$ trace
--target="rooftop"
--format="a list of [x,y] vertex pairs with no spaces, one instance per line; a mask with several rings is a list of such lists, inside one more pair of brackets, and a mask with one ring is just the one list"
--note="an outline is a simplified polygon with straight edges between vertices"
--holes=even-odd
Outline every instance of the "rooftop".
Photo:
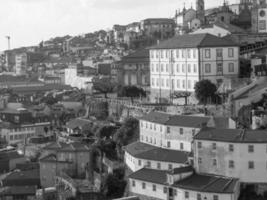
[[15,151],[8,151],[6,152],[1,152],[0,155],[0,160],[10,160],[14,159],[23,158],[23,156],[17,153],[19,152]]
[[141,118],[139,119],[142,120],[160,124],[172,126],[191,127],[199,128],[203,126],[203,124],[207,124],[211,117],[188,116],[186,115],[173,115],[165,113],[151,111],[149,114],[145,115]]
[[156,170],[154,169],[142,168],[144,169],[138,170],[138,171],[131,174],[128,178],[130,178],[138,180],[160,184],[161,184],[165,185],[167,181],[167,175],[166,177],[167,171]]
[[238,46],[238,45],[231,41],[206,33],[204,34],[187,34],[173,37],[173,38],[164,41],[150,48],[151,49],[170,49],[187,48],[191,48],[210,47],[229,47]]
[[126,151],[133,156],[140,159],[144,159],[149,160],[166,162],[181,163],[186,163],[188,160],[189,153],[186,152],[173,150],[165,149],[157,147],[143,143],[139,142],[136,142],[131,144],[126,147]]
[[0,189],[0,195],[8,196],[10,195],[14,196],[12,195],[30,195],[35,196],[36,192],[36,187],[34,186],[13,186],[11,187],[4,187]]
[[180,188],[188,190],[198,191],[203,192],[222,193],[234,193],[237,185],[238,181],[237,179],[221,177],[205,175],[195,174],[193,174],[193,175],[174,184],[174,186]]
[[221,142],[240,143],[266,143],[267,141],[267,131],[265,130],[251,130],[231,129],[222,129],[208,128],[204,128],[193,138],[196,140],[202,140],[217,141]]
[[91,121],[85,119],[77,118],[75,119],[74,119],[68,122],[66,126],[67,128],[72,129],[79,128],[83,128],[85,126],[90,125]]
[[136,63],[145,62],[149,63],[149,50],[147,49],[141,49],[143,50],[138,50],[135,52],[126,56],[122,57],[122,61],[121,59],[120,63]]

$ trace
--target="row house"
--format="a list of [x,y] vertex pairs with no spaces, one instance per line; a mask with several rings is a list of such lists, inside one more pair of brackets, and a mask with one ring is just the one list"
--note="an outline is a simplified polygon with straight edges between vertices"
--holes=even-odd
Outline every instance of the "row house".
[[257,192],[262,194],[267,191],[267,161],[266,157],[267,153],[267,135],[265,130],[251,130],[225,129],[203,128],[194,138],[194,167],[198,173],[206,173],[216,175],[237,178],[245,185],[249,184],[254,185]]
[[137,196],[141,199],[173,200],[189,200],[193,199],[202,200],[237,200],[239,195],[239,181],[236,179],[217,176],[203,175],[194,173],[192,167],[182,167],[167,171],[162,171],[144,168],[134,173],[129,176],[129,191],[131,195]]
[[158,170],[171,170],[175,168],[183,167],[188,166],[190,154],[189,152],[179,151],[161,148],[144,143],[138,142],[136,142],[129,145],[125,148],[125,155],[124,159],[125,163],[132,172],[135,172],[143,168],[146,168]]
[[191,152],[192,150],[192,146],[193,136],[199,132],[201,128],[206,126],[211,119],[210,117],[187,116],[177,115],[172,115],[164,113],[156,112],[151,112],[140,119],[140,142],[163,148],[182,151]]
[[188,35],[182,35],[162,42],[157,45],[150,48],[150,74],[151,96],[151,100],[154,102],[159,102],[163,99],[170,99],[175,92],[194,92],[194,87],[197,82],[204,79],[208,79],[216,84],[220,84],[224,78],[237,78],[239,74],[239,46],[231,41],[209,34],[193,34]]

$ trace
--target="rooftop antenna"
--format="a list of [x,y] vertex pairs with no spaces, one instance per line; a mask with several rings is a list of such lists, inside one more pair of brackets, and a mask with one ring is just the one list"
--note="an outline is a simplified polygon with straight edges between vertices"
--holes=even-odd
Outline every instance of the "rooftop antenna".
[[10,36],[6,36],[6,37],[8,41],[8,50],[10,50],[10,41],[11,37]]

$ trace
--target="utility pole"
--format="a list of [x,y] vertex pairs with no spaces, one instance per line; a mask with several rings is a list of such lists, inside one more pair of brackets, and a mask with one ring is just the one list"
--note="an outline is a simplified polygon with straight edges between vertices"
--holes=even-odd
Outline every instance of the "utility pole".
[[6,37],[8,41],[8,50],[10,50],[10,41],[11,37],[10,36],[6,36]]

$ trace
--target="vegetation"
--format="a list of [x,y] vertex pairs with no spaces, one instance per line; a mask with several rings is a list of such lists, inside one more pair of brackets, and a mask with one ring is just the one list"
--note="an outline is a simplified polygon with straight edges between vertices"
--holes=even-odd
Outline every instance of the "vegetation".
[[197,82],[195,86],[195,93],[197,98],[201,104],[213,103],[216,102],[217,95],[216,94],[217,88],[215,84],[214,84],[209,80],[202,80],[198,82]]
[[103,77],[101,78],[97,77],[92,80],[93,84],[93,89],[101,93],[102,94],[104,94],[105,98],[107,98],[107,94],[110,93],[114,92],[116,87],[116,84],[111,78],[107,77]]
[[121,88],[118,93],[118,96],[127,97],[131,98],[132,104],[134,99],[134,98],[143,97],[147,96],[146,95],[146,92],[141,88],[139,88],[135,86],[125,86]]
[[240,109],[238,113],[238,117],[237,119],[239,128],[246,128],[244,129],[250,128],[251,122],[251,114],[252,106],[250,105],[246,106],[244,106]]

